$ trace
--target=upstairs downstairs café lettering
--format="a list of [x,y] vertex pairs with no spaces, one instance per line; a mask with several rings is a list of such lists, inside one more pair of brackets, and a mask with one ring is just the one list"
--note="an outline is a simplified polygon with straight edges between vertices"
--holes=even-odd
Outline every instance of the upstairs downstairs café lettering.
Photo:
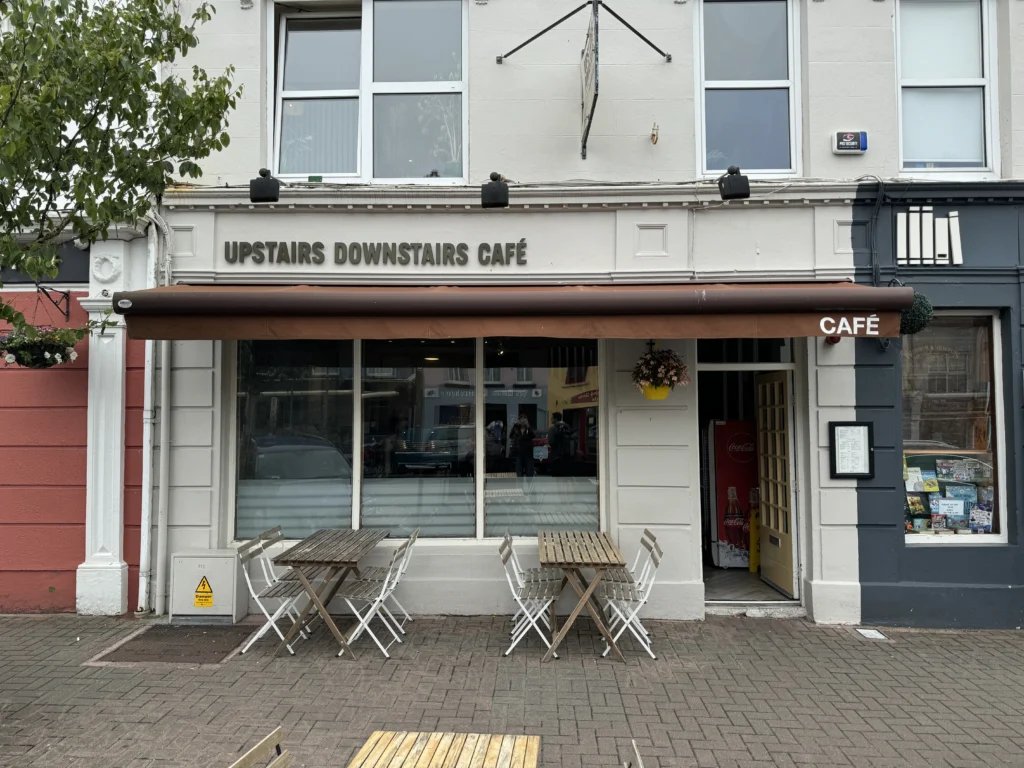
[[320,266],[331,263],[339,266],[452,267],[465,267],[470,264],[471,253],[475,252],[476,262],[485,267],[527,266],[527,242],[525,237],[517,242],[478,243],[472,250],[468,243],[390,242],[335,242],[326,246],[323,242],[283,241],[225,241],[224,258],[228,264],[270,265],[275,264]]

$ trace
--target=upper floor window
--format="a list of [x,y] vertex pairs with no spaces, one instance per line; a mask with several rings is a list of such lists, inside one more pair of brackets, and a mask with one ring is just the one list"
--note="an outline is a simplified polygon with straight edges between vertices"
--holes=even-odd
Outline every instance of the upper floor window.
[[701,4],[702,149],[704,173],[724,172],[730,165],[737,165],[744,171],[766,174],[792,174],[796,168],[796,90],[793,85],[795,67],[791,0],[704,0]]
[[463,0],[362,0],[361,11],[335,14],[309,13],[283,15],[280,22],[276,76],[275,161],[277,175],[287,178],[321,177],[326,181],[371,181],[408,182],[433,179],[464,181],[465,13]]
[[904,170],[948,169],[985,169],[990,167],[989,154],[991,150],[987,135],[990,92],[986,52],[987,36],[982,0],[899,0],[898,66],[901,109],[901,146],[902,166]]

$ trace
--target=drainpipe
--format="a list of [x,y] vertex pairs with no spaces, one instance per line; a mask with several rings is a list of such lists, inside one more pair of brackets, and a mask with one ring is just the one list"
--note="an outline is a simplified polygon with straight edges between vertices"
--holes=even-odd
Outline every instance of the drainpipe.
[[[149,597],[151,553],[152,505],[152,472],[153,450],[152,445],[154,352],[152,340],[145,340],[143,428],[142,441],[143,445],[142,464],[142,502],[141,506],[138,604],[136,613],[145,615],[149,610]],[[159,254],[158,225],[150,218],[147,261],[146,288],[150,289],[156,286]]]
[[[167,562],[167,539],[169,484],[169,462],[171,421],[170,414],[170,341],[162,340],[160,344],[160,380],[159,384],[160,420],[160,453],[158,477],[157,532],[157,553],[154,615],[164,615],[166,602]],[[161,217],[156,214],[155,219],[164,233],[166,246],[162,263],[163,270],[162,281],[163,285],[170,285],[172,271],[171,262],[169,229]]]
[[168,480],[169,464],[170,424],[169,410],[167,406],[170,396],[169,376],[170,356],[170,342],[164,339],[160,344],[160,453],[158,479],[158,513],[156,587],[154,614],[158,616],[163,615],[165,608],[167,572],[167,535],[169,484]]

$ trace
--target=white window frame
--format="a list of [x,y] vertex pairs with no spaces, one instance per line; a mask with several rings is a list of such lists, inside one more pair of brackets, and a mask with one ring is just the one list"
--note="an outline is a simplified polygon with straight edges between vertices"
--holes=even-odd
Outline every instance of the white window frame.
[[725,170],[709,170],[707,166],[707,149],[705,116],[706,112],[705,94],[708,89],[775,89],[786,88],[789,92],[790,151],[791,167],[787,169],[755,169],[741,168],[742,173],[751,178],[770,179],[798,177],[802,175],[802,129],[800,101],[800,74],[799,27],[799,4],[793,0],[785,0],[787,6],[788,80],[712,81],[704,80],[704,26],[703,9],[705,0],[700,0],[695,4],[694,45],[696,60],[694,68],[695,86],[697,96],[694,100],[696,108],[696,167],[702,176],[716,178],[724,174]]
[[[894,44],[896,73],[898,164],[900,177],[934,180],[974,180],[999,178],[1000,168],[999,142],[997,120],[993,118],[998,115],[997,84],[993,75],[996,65],[996,50],[994,4],[991,0],[980,0],[982,31],[982,59],[983,77],[951,79],[946,78],[904,79],[902,73],[900,38],[900,23],[901,11],[904,0],[897,0],[894,18]],[[985,152],[985,166],[976,168],[905,168],[903,144],[903,89],[910,87],[982,87],[984,95],[983,99]]]
[[[217,484],[220,489],[220,533],[215,534],[226,546],[234,548],[243,541],[236,534],[237,499],[238,429],[237,409],[238,389],[237,370],[239,341],[223,345],[223,351],[217,358],[224,365],[224,373],[219,383],[219,389],[223,394],[220,407],[228,410],[220,417],[225,419],[225,437],[226,463]],[[353,344],[353,412],[352,506],[351,528],[358,531],[362,525],[363,435],[362,429],[363,407],[363,339],[347,340]],[[596,480],[598,499],[598,532],[611,532],[617,527],[612,522],[608,496],[610,479],[610,409],[598,403],[598,467]],[[418,540],[428,546],[492,545],[500,536],[485,536],[485,451],[477,451],[475,458],[475,531],[474,536],[443,538],[424,537]],[[478,445],[485,445],[486,387],[475,388],[474,434]],[[606,340],[597,340],[598,391],[611,391],[611,379],[605,364],[610,358]],[[475,337],[475,366],[469,369],[479,382],[483,376],[485,352],[484,337]],[[399,545],[404,539],[393,537],[382,542],[385,548]],[[537,541],[535,536],[516,536],[526,542]],[[295,543],[298,539],[289,539],[283,547]],[[210,529],[217,531],[216,523]]]
[[[1000,532],[996,534],[986,534],[937,536],[906,533],[904,539],[907,546],[918,547],[936,547],[957,546],[964,547],[1008,545],[1009,511],[1007,504],[1006,457],[1006,431],[1004,393],[1004,380],[1001,317],[999,311],[986,309],[966,310],[935,310],[935,317],[962,317],[989,318],[991,323],[993,367],[992,365],[995,432],[995,458],[997,505],[993,512],[998,515]],[[902,417],[900,427],[902,435]]]
[[[362,0],[361,11],[352,10],[332,12],[296,12],[284,10],[278,15],[276,0],[267,3],[267,104],[273,105],[268,111],[267,122],[269,158],[266,165],[280,180],[307,183],[311,175],[320,175],[324,183],[343,184],[389,184],[393,185],[458,186],[468,184],[469,107],[468,102],[468,55],[469,38],[468,0],[461,0],[462,18],[462,80],[446,82],[387,82],[377,83],[373,81],[373,18],[374,0]],[[376,94],[457,93],[462,94],[462,176],[449,178],[378,178],[373,175],[373,104]],[[359,100],[359,123],[356,172],[343,174],[280,174],[280,140],[282,103],[285,98],[354,98]],[[298,19],[360,18],[360,85],[358,90],[306,91],[283,91],[284,58],[287,20]],[[286,2],[280,8],[287,8]]]

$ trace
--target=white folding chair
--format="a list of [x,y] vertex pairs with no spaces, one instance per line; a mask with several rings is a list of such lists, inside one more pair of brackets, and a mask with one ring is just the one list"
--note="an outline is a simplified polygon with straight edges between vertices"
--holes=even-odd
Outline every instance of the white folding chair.
[[[238,548],[238,558],[250,596],[266,618],[266,622],[243,646],[240,653],[244,653],[272,628],[283,642],[285,636],[277,625],[277,621],[286,614],[294,618],[298,616],[298,612],[295,608],[296,601],[305,594],[302,584],[297,580],[269,582],[264,589],[256,591],[248,571],[248,563],[254,559],[259,559],[263,551],[263,542],[258,538],[240,544]],[[279,600],[281,605],[272,613],[268,610],[265,603],[272,600]],[[290,654],[295,654],[290,643],[287,647]]]
[[[403,615],[403,620],[399,623],[385,602],[383,609],[401,633],[405,635],[404,628],[405,622],[411,622],[412,618],[394,594],[390,593],[387,598]],[[386,579],[388,571],[387,567],[377,566],[372,566],[360,569],[360,580],[381,582]],[[421,529],[417,528],[410,534],[405,556],[399,567],[398,582],[403,578],[410,562],[413,548],[418,538]]]
[[624,763],[623,768],[644,768],[644,764],[637,745],[635,739],[632,739],[632,744],[635,761],[628,761]]
[[[338,598],[344,600],[359,622],[348,640],[350,646],[366,630],[386,658],[390,658],[387,649],[396,642],[402,643],[398,633],[388,620],[388,612],[384,604],[397,585],[400,576],[401,562],[405,557],[410,545],[408,541],[397,548],[393,554],[383,581],[370,581],[360,578],[344,582],[336,594]],[[370,622],[374,617],[378,617],[394,638],[387,646],[383,645],[370,627]],[[357,603],[366,605],[362,614],[356,607]],[[337,655],[341,656],[344,652],[343,648]]]
[[[522,614],[523,618],[515,624],[512,634],[512,643],[504,655],[509,655],[515,647],[529,632],[532,627],[540,637],[545,646],[550,648],[550,642],[537,622],[538,618],[546,624],[546,611],[558,597],[561,591],[561,583],[553,581],[528,582],[524,584],[519,583],[515,567],[512,561],[513,554],[510,546],[501,546],[499,550],[508,583],[513,597],[519,609],[516,615]],[[553,657],[558,658],[557,652]]]
[[605,570],[601,580],[627,583],[637,583],[641,567],[641,560],[646,556],[649,560],[649,554],[658,537],[645,528],[642,534],[639,548],[633,563],[629,568],[617,568]]
[[[277,543],[285,539],[280,525],[273,528],[262,532],[258,536],[261,546],[261,550],[257,558],[268,586],[287,581],[294,581],[299,584],[297,572],[294,568],[287,568],[278,574],[273,563],[272,558],[268,550]],[[323,568],[308,568],[303,570],[309,581],[315,584],[327,569]],[[298,620],[298,610],[295,605],[298,601],[291,601],[285,612],[294,620]],[[302,639],[309,639],[306,631],[318,617],[317,613],[299,633]]]
[[[647,565],[642,571],[636,584],[629,584],[617,582],[606,583],[602,580],[597,586],[601,599],[606,601],[605,609],[610,612],[612,619],[608,631],[614,632],[613,641],[617,642],[627,629],[653,659],[657,658],[652,649],[650,635],[639,619],[639,612],[646,603],[654,584],[657,570],[661,562],[662,552],[656,542],[652,547]],[[607,656],[611,649],[607,643],[602,655]]]
[[507,544],[512,553],[512,560],[519,582],[522,583],[544,581],[561,581],[564,575],[560,569],[554,568],[546,568],[542,567],[523,569],[514,548],[514,540],[509,530],[506,530],[502,541]]
[[[507,533],[499,548],[499,554],[510,553],[510,561],[517,585],[522,588],[529,584],[543,584],[550,583],[557,584],[559,593],[564,586],[563,575],[558,569],[537,568],[524,570],[519,566],[511,537]],[[517,631],[517,627],[523,615],[521,607],[510,619],[513,627],[510,631],[510,636],[514,636]],[[549,631],[551,629],[549,617],[545,614],[540,618]]]

